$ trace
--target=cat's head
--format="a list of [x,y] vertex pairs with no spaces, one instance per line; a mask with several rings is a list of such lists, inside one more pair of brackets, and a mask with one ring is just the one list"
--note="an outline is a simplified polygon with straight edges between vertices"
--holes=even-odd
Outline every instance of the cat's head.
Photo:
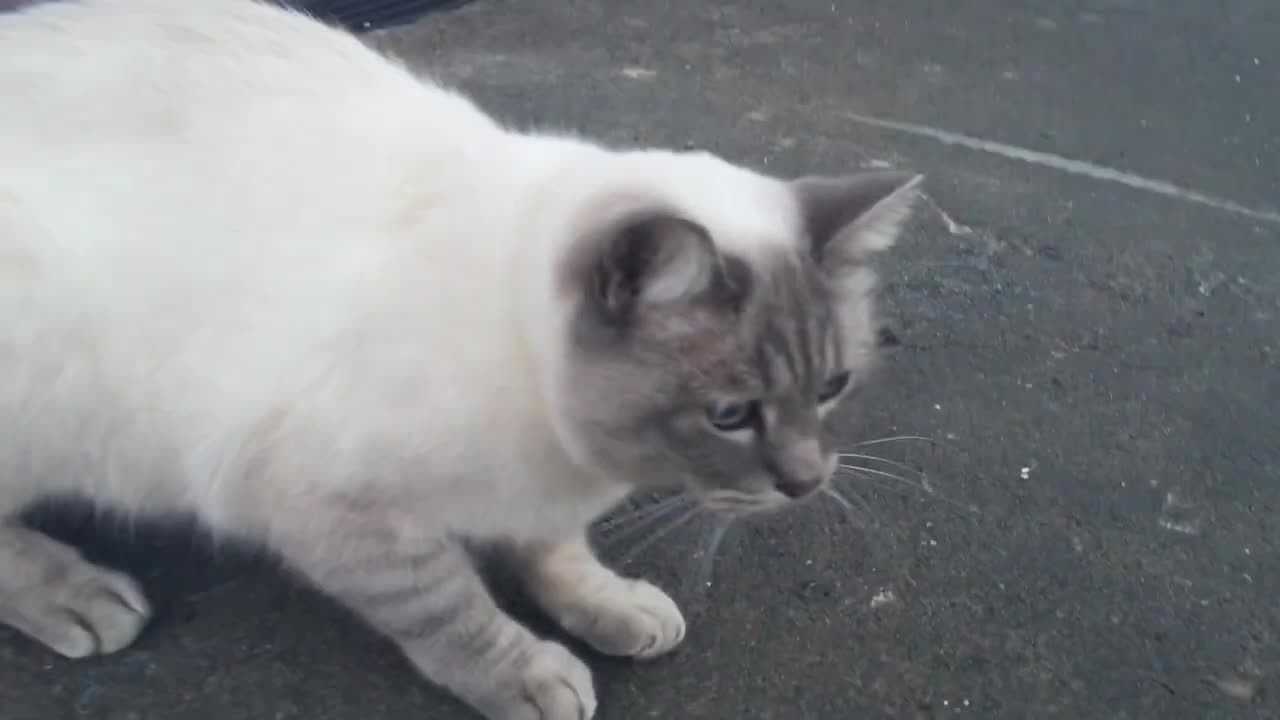
[[839,404],[856,402],[875,365],[880,337],[873,310],[874,274],[866,263],[894,243],[917,193],[921,177],[892,171],[782,181],[758,175],[703,154],[667,156],[666,181],[658,181],[662,164],[649,158],[649,167],[613,188],[606,183],[581,207],[572,226],[576,235],[557,264],[556,290],[564,310],[559,366],[552,392],[558,429],[579,456],[639,488],[682,484],[714,509],[742,513],[777,507],[812,494],[828,483],[838,461],[825,433],[825,420]]

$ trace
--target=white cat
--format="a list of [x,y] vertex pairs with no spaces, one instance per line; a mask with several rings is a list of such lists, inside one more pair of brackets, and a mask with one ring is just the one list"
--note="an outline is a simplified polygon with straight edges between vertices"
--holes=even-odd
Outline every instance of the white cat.
[[353,37],[298,14],[245,0],[85,0],[39,5],[0,20],[0,619],[69,658],[118,651],[135,638],[150,610],[132,579],[86,562],[75,551],[17,523],[18,512],[44,496],[77,496],[134,513],[192,512],[213,530],[262,544],[399,644],[417,667],[493,720],[590,718],[597,705],[588,668],[557,643],[540,639],[496,608],[462,543],[490,543],[506,552],[547,614],[602,652],[646,658],[667,652],[684,637],[684,621],[671,599],[649,583],[622,578],[596,561],[583,536],[588,523],[639,486],[683,485],[713,511],[740,515],[783,505],[827,483],[834,460],[822,437],[822,418],[843,395],[867,379],[875,347],[867,256],[890,245],[907,215],[919,178],[897,172],[778,181],[700,153],[610,150],[583,140],[510,132],[470,103],[370,50]]

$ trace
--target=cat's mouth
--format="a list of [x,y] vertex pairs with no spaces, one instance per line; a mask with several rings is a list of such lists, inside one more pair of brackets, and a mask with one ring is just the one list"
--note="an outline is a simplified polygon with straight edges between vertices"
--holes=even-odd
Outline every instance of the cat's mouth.
[[734,490],[721,489],[708,492],[700,496],[700,502],[707,511],[726,518],[734,518],[778,510],[795,504],[798,500],[776,490],[750,493]]
[[829,454],[824,459],[822,469],[806,479],[772,477],[762,483],[751,485],[749,490],[725,488],[717,488],[694,493],[705,510],[722,517],[733,518],[778,510],[797,505],[815,497],[832,493],[831,483],[839,464],[839,455]]

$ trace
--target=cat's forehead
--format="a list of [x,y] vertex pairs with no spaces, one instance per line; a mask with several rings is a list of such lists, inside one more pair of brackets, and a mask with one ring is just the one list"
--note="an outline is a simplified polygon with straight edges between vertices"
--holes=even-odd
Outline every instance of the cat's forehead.
[[761,254],[749,261],[751,280],[750,298],[738,325],[724,328],[725,333],[734,336],[735,354],[731,384],[749,387],[753,391],[769,394],[784,394],[798,390],[810,390],[834,372],[848,370],[858,374],[864,366],[870,330],[868,298],[843,296],[806,252],[778,250]]
[[760,258],[795,249],[802,234],[803,225],[796,198],[787,184],[705,153],[673,153],[650,158],[652,171],[661,174],[657,185],[668,203],[690,219],[704,227],[722,250],[751,259]]

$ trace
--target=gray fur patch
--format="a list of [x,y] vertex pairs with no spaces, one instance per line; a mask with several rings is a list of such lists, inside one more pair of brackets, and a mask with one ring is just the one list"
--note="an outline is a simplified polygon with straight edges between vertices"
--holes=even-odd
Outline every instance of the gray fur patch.
[[[846,392],[820,397],[832,379],[854,388],[866,382],[876,364],[879,345],[873,305],[874,273],[865,266],[865,254],[891,245],[909,210],[919,177],[899,173],[796,181],[797,205],[805,215],[804,236],[769,253],[747,258],[725,254],[708,236],[713,272],[702,289],[674,303],[628,305],[625,327],[601,309],[598,274],[588,273],[580,284],[581,306],[572,323],[568,352],[569,398],[564,410],[597,465],[638,486],[683,484],[706,497],[718,494],[763,499],[762,506],[810,492],[828,479],[833,463],[822,420]],[[717,428],[707,417],[708,407],[745,409],[750,422]],[[610,267],[577,259],[578,267]]]
[[[863,382],[873,363],[876,329],[860,319],[870,317],[870,296],[847,296],[807,253],[796,250],[753,263],[730,257],[721,264],[739,275],[735,283],[750,290],[734,303],[710,299],[663,309],[657,315],[640,314],[631,330],[611,344],[575,344],[571,361],[577,390],[572,406],[583,432],[624,478],[640,484],[686,483],[704,492],[728,490],[749,494],[767,493],[776,486],[825,480],[828,450],[824,441],[817,393],[831,376],[849,371],[854,383]],[[705,422],[705,406],[727,400],[758,403],[760,416],[747,443],[717,431]],[[572,336],[598,338],[600,334],[578,327]],[[577,323],[594,323],[593,313],[582,312]]]

